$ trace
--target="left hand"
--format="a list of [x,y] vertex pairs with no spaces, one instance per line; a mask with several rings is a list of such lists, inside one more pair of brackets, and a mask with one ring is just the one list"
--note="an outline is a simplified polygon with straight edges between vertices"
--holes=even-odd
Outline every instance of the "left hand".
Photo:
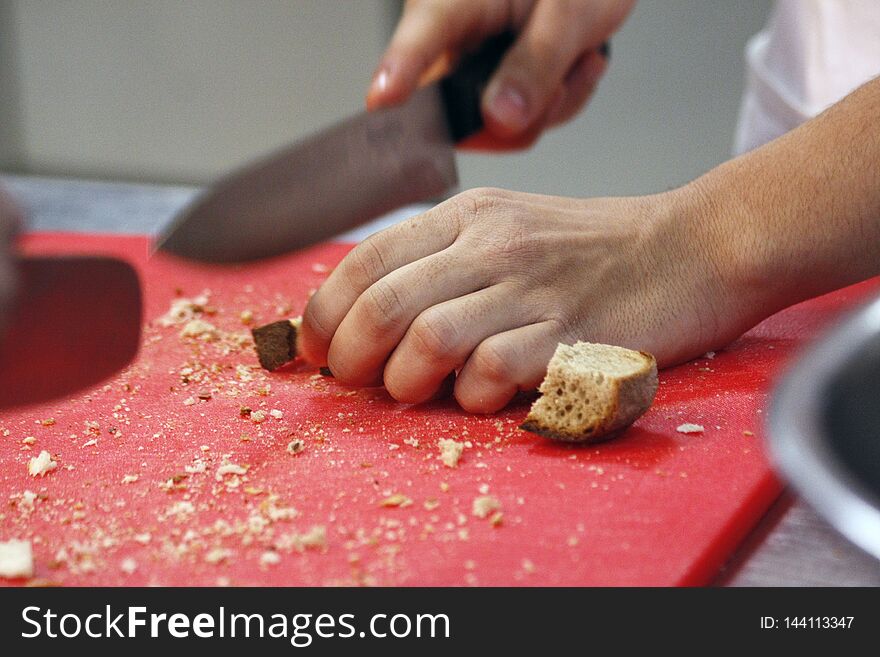
[[432,398],[451,372],[456,372],[455,395],[462,408],[474,412],[492,412],[504,406],[518,391],[536,388],[558,343],[582,340],[615,344],[653,352],[661,366],[687,359],[727,343],[753,322],[758,303],[729,289],[729,278],[718,274],[725,243],[708,234],[715,224],[707,213],[685,211],[698,196],[691,191],[636,198],[570,199],[494,190],[471,190],[455,197],[428,212],[376,234],[352,250],[310,300],[304,314],[301,346],[305,357],[316,364],[327,364],[339,382],[355,385],[384,385],[396,400],[415,404]]

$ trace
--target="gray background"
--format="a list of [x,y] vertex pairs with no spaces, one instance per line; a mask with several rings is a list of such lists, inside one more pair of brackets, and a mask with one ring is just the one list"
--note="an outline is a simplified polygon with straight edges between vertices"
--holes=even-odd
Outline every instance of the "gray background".
[[[393,26],[399,3],[395,0],[154,0],[142,3],[90,0],[0,0],[0,169],[7,172],[187,184],[205,182],[226,169],[360,109],[366,85]],[[613,63],[588,111],[566,127],[549,134],[530,152],[510,156],[462,155],[462,187],[485,185],[576,196],[645,193],[676,186],[729,156],[743,80],[743,45],[767,18],[770,0],[643,0],[613,42]]]

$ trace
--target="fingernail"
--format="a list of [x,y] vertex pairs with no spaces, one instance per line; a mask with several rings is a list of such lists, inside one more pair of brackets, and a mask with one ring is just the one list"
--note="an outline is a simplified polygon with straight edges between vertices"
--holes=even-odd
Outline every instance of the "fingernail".
[[384,93],[387,89],[389,84],[390,74],[389,68],[386,66],[381,66],[374,75],[371,85],[371,92],[376,93]]
[[528,127],[529,119],[527,102],[524,95],[511,85],[504,84],[488,97],[487,110],[496,121],[513,130],[519,131]]

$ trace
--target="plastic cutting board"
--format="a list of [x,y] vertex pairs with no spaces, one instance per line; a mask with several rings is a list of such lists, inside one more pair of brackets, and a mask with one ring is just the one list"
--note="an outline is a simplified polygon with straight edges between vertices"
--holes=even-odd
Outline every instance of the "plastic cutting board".
[[[34,583],[97,585],[693,585],[707,583],[781,490],[761,449],[768,392],[782,365],[829,320],[879,288],[875,280],[792,308],[768,320],[721,353],[662,372],[654,407],[617,441],[590,447],[561,446],[518,430],[529,403],[522,399],[495,416],[468,416],[451,401],[413,407],[396,403],[381,389],[349,389],[299,363],[270,374],[259,369],[245,322],[251,313],[254,325],[301,313],[308,295],[351,247],[334,243],[266,263],[226,269],[188,264],[161,256],[149,258],[146,237],[41,234],[29,237],[24,248],[33,253],[85,253],[123,256],[137,266],[144,286],[147,322],[138,361],[105,385],[43,406],[17,409],[0,416],[0,540],[31,539],[35,558]],[[156,320],[167,313],[174,300],[206,294],[205,312],[196,315],[217,329],[212,336],[180,337],[185,323],[162,326]],[[442,464],[437,441],[446,437],[466,444],[456,468]],[[41,478],[28,476],[28,461],[45,449],[58,466]],[[52,377],[52,354],[34,354],[34,364]],[[681,434],[675,429],[686,422],[704,426],[701,434]]]

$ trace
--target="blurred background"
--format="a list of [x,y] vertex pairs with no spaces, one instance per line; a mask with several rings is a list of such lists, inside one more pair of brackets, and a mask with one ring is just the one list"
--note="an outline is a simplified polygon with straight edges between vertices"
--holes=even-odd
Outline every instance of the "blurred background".
[[[251,158],[362,109],[366,86],[400,13],[400,0],[152,0],[146,3],[115,0],[0,0],[0,172],[198,185]],[[632,194],[658,191],[681,184],[729,157],[744,76],[743,46],[767,19],[771,0],[642,0],[613,43],[612,63],[593,102],[579,118],[550,134],[528,153],[500,156],[465,154],[460,159],[462,188],[484,185],[572,196]]]

